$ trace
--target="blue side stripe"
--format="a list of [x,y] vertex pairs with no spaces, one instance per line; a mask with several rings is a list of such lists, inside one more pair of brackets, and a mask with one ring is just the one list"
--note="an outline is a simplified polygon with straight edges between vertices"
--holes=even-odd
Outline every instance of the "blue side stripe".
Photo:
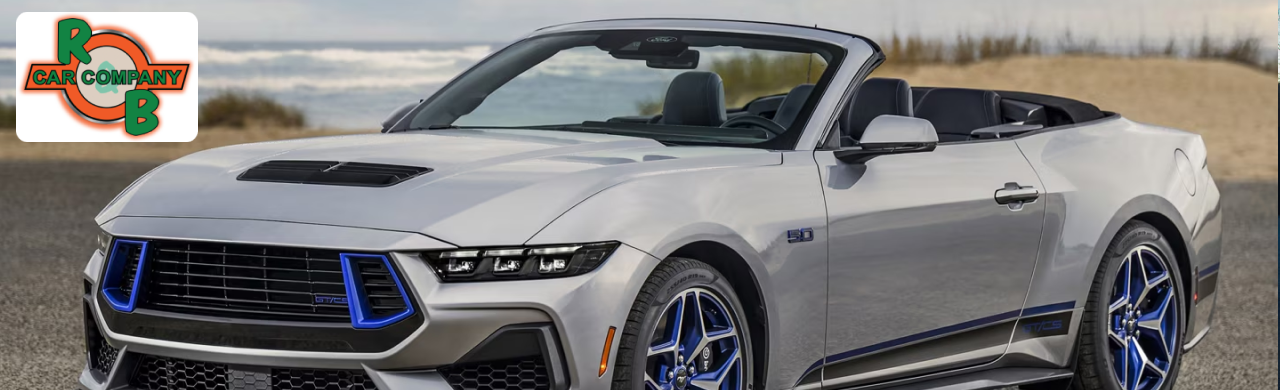
[[1017,317],[1020,310],[1016,310],[948,326],[868,346],[844,352],[827,357],[826,361],[831,362],[843,360],[853,357],[917,341],[984,325],[999,322]]
[[804,371],[797,383],[813,371],[827,363],[832,363],[847,359],[914,342],[996,323],[1011,319],[1063,311],[1075,309],[1075,301],[1071,301],[1016,310],[964,322],[912,335],[828,356],[824,359],[817,361]]
[[1198,277],[1202,278],[1207,276],[1219,270],[1220,262],[1204,268],[1200,272]]
[[1075,305],[1074,301],[1066,302],[1029,308],[1023,310],[1021,317],[1026,317],[1049,313],[1074,309]]

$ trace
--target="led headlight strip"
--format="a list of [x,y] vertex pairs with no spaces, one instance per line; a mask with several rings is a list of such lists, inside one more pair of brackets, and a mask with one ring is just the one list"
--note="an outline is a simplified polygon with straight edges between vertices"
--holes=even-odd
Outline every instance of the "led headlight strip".
[[444,282],[516,280],[542,279],[580,275],[596,269],[618,246],[618,242],[602,242],[598,243],[519,247],[502,247],[437,251],[424,253],[424,257]]

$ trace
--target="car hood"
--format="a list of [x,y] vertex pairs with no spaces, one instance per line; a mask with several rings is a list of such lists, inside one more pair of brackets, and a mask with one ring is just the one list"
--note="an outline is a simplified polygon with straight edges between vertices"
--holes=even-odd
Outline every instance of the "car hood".
[[[155,168],[120,194],[96,219],[101,225],[118,216],[246,219],[356,227],[419,233],[459,246],[521,244],[575,204],[622,181],[712,169],[724,169],[781,164],[781,153],[749,148],[670,146],[645,138],[555,131],[498,129],[486,130],[461,129],[384,134],[367,134],[245,144],[201,151]],[[388,187],[364,187],[243,181],[236,178],[250,167],[272,160],[314,160],[405,165],[432,168],[430,172]]]

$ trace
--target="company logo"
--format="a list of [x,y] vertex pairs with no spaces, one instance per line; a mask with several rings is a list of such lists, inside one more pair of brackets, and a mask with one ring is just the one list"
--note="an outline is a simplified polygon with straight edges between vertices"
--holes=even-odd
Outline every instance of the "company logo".
[[19,16],[17,55],[20,81],[17,101],[19,137],[26,141],[121,141],[138,140],[159,141],[189,141],[195,137],[197,115],[194,68],[197,46],[195,19],[190,13],[95,13],[74,15],[45,13],[25,13]]
[[68,17],[57,22],[57,64],[32,64],[27,76],[25,90],[54,90],[63,93],[69,106],[82,118],[97,123],[112,123],[122,121],[126,133],[136,136],[151,132],[159,126],[159,120],[154,112],[161,102],[154,90],[180,90],[184,87],[190,64],[160,64],[151,62],[143,45],[137,38],[120,31],[104,30],[93,31],[85,20]]

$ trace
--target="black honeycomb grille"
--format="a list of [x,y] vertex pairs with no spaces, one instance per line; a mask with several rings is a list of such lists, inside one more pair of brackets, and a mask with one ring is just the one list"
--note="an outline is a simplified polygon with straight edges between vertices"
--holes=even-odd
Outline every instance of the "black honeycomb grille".
[[119,351],[107,343],[98,330],[95,323],[90,318],[86,318],[86,346],[90,368],[98,374],[104,377],[109,374],[116,361]]
[[273,390],[376,390],[377,386],[368,375],[362,372],[346,370],[279,369],[273,369],[271,377]]
[[547,368],[543,360],[539,357],[515,360],[481,363],[470,363],[442,368],[441,373],[454,390],[550,390],[550,379]]
[[364,371],[267,368],[244,367],[148,355],[140,356],[137,367],[129,382],[135,389],[154,390],[364,390],[377,390],[377,386]]
[[203,390],[229,390],[228,383],[228,370],[227,365],[153,356],[148,355],[141,358],[134,374],[130,380],[130,384],[138,389],[155,390],[175,390],[180,389]]

